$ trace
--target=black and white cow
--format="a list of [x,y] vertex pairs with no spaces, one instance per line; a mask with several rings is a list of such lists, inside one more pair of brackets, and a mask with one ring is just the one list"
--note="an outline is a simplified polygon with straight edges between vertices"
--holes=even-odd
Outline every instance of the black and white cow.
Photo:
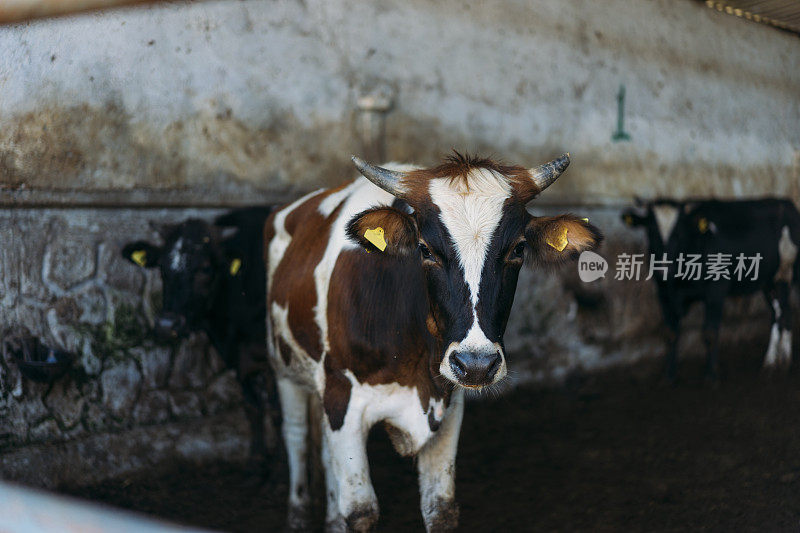
[[454,480],[456,448],[462,419],[464,390],[489,387],[507,376],[503,337],[522,263],[552,264],[576,257],[581,251],[595,248],[601,239],[598,229],[575,216],[535,217],[525,207],[563,172],[570,161],[567,155],[532,170],[457,154],[430,170],[396,164],[383,169],[353,158],[363,176],[336,189],[318,190],[275,212],[266,224],[268,341],[283,412],[283,432],[290,463],[289,524],[295,528],[307,528],[309,500],[307,464],[308,402],[314,397],[322,401],[322,461],[325,468],[328,530],[371,530],[378,520],[378,504],[370,479],[365,444],[369,430],[374,424],[384,423],[399,454],[416,456],[424,521],[428,531],[452,529],[457,523]]
[[232,211],[218,218],[213,225],[198,219],[190,219],[178,224],[161,227],[163,246],[143,241],[128,243],[122,251],[124,257],[138,266],[146,268],[159,268],[163,287],[162,309],[155,320],[155,333],[160,339],[168,341],[180,339],[195,331],[204,331],[212,344],[227,366],[236,370],[245,401],[245,407],[252,431],[251,453],[254,458],[268,455],[267,441],[274,440],[274,427],[269,414],[269,390],[271,381],[264,342],[266,313],[264,296],[265,272],[263,249],[263,227],[272,207],[257,207]]
[[[772,311],[773,322],[769,346],[764,361],[764,367],[787,366],[791,363],[791,322],[790,286],[798,274],[797,252],[800,241],[800,215],[791,200],[769,199],[734,201],[656,199],[622,213],[623,221],[630,226],[641,226],[646,230],[650,253],[659,260],[665,255],[671,263],[665,280],[659,275],[655,276],[660,304],[669,333],[666,372],[668,379],[675,380],[677,369],[677,349],[681,319],[694,301],[706,304],[703,337],[707,352],[707,375],[714,380],[718,377],[718,333],[726,296],[763,292]],[[730,279],[709,279],[706,271],[697,280],[679,276],[677,260],[680,254],[700,255],[705,262],[714,254],[729,254],[733,260],[741,254],[747,257],[761,257],[757,276],[734,276],[735,262],[731,265]]]

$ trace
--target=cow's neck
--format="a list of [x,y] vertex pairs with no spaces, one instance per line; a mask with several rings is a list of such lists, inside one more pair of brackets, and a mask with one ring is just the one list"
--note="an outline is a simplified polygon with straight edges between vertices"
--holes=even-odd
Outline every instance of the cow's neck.
[[[441,349],[428,327],[429,306],[424,273],[417,258],[400,259],[354,250],[344,252],[339,259],[329,293],[327,317],[331,364],[343,370],[350,370],[358,381],[373,385],[394,383],[419,389],[421,395],[441,398],[448,389],[438,378],[438,361],[433,361],[431,355]],[[346,314],[332,311],[350,309]]]

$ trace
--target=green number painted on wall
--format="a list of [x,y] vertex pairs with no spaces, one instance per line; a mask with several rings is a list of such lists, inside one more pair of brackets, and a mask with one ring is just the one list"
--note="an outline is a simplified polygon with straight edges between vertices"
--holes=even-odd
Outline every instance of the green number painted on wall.
[[630,135],[624,130],[624,115],[625,93],[625,86],[621,84],[617,97],[618,108],[617,129],[612,135],[612,141],[616,142],[627,141],[631,139]]

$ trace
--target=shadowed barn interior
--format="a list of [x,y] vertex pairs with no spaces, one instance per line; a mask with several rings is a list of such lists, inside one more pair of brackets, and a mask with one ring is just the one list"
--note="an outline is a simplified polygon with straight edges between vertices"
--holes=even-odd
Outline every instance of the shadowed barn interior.
[[[667,335],[654,282],[643,279],[616,279],[620,254],[648,254],[646,233],[628,227],[620,215],[638,199],[747,199],[777,197],[800,203],[800,11],[794,2],[659,0],[456,2],[325,0],[222,0],[137,3],[98,11],[83,11],[127,2],[75,2],[76,13],[61,14],[44,0],[0,8],[0,166],[0,480],[72,493],[198,527],[246,532],[284,527],[287,461],[273,434],[267,479],[250,461],[251,435],[237,368],[225,363],[204,331],[167,341],[152,333],[163,309],[164,288],[158,270],[141,268],[121,252],[131,241],[163,242],[164,229],[191,218],[212,222],[232,209],[285,204],[321,187],[336,187],[357,176],[351,154],[377,164],[391,161],[431,166],[455,150],[531,167],[570,152],[570,169],[528,209],[538,217],[571,212],[601,229],[605,239],[598,252],[610,265],[603,278],[581,282],[577,262],[546,270],[523,268],[505,336],[508,377],[499,387],[469,396],[457,462],[461,530],[793,529],[800,519],[796,412],[800,386],[795,370],[766,377],[760,370],[770,340],[771,306],[760,294],[726,299],[720,332],[721,383],[703,383],[703,308],[694,305],[683,321],[677,384],[665,385],[661,379]],[[411,460],[397,458],[382,431],[372,433],[369,451],[384,531],[423,530]],[[41,358],[69,353],[70,367],[53,379],[32,380],[16,355],[23,338],[35,338],[44,345]],[[280,423],[276,403],[265,414]]]

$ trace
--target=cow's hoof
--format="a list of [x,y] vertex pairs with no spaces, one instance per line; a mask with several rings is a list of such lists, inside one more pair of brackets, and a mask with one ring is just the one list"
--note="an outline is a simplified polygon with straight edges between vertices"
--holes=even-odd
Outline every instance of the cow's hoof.
[[458,524],[459,516],[459,509],[458,505],[455,501],[451,500],[438,499],[434,507],[430,516],[426,518],[426,528],[429,533],[440,533],[449,532],[455,530]]
[[287,530],[291,532],[303,532],[311,530],[311,512],[309,506],[305,505],[290,505],[288,510],[287,521]]
[[347,532],[365,533],[374,531],[377,524],[379,515],[377,509],[373,506],[368,504],[357,508],[346,517]]

